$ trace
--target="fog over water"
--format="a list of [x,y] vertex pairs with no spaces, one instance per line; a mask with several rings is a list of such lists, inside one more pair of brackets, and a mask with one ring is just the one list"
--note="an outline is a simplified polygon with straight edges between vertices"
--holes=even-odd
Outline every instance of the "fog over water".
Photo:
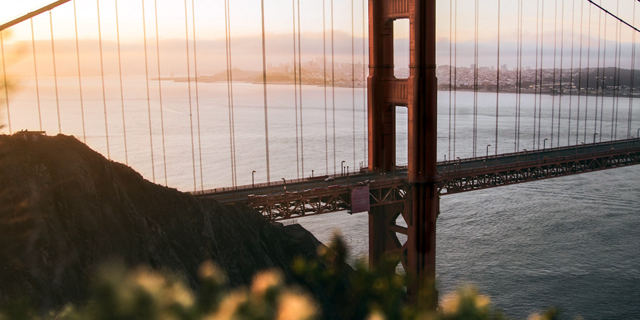
[[[640,314],[640,232],[640,167],[629,167],[442,197],[438,226],[437,273],[441,292],[450,292],[463,283],[474,283],[509,315],[520,318],[551,305],[559,306],[567,319],[580,315],[588,319],[631,319]],[[148,179],[186,191],[232,185],[227,83],[199,83],[197,97],[195,83],[191,83],[191,96],[187,83],[162,82],[162,120],[160,112],[158,81],[149,81],[149,101],[145,78],[125,76],[121,100],[119,79],[113,76],[105,79],[104,104],[101,78],[83,78],[82,111],[77,78],[59,77],[58,83],[61,132],[85,140],[89,146],[116,161],[126,162]],[[294,87],[290,85],[268,85],[268,111],[270,180],[339,172],[341,160],[352,169],[365,161],[365,119],[362,89],[336,88],[334,114],[332,89],[328,87],[326,110],[324,87],[302,86],[302,117],[298,109],[297,121],[303,125],[297,139]],[[520,149],[538,149],[538,141],[533,138],[534,104],[543,105],[539,147],[593,142],[594,132],[598,141],[635,136],[640,125],[639,100],[630,101],[636,114],[628,128],[629,99],[544,96],[523,95],[520,123]],[[256,170],[256,182],[266,182],[265,123],[262,86],[237,82],[234,86],[235,147],[238,184],[251,184],[251,171]],[[473,92],[458,92],[452,99],[451,112],[458,115],[450,125],[449,92],[439,92],[438,160],[472,156]],[[498,142],[495,138],[496,93],[478,93],[478,157],[494,153],[514,152],[516,94],[500,94]],[[368,219],[366,214],[349,215],[341,212],[297,220],[326,244],[334,230],[340,230],[355,256],[366,257],[368,248]],[[26,78],[19,81],[18,91],[10,95],[11,130],[40,130],[35,82]],[[51,134],[58,134],[58,107],[52,78],[42,78],[39,83],[42,129]],[[398,164],[406,163],[406,108],[397,108]],[[580,122],[577,128],[578,98],[580,102]],[[109,132],[109,149],[105,133],[105,121]],[[557,130],[560,109],[560,137]],[[449,139],[450,129],[457,139]],[[335,113],[335,150],[333,143]]]

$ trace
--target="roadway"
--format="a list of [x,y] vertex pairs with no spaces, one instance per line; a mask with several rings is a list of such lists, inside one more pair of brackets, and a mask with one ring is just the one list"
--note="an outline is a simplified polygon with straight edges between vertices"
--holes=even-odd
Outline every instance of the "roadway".
[[[439,180],[443,180],[450,176],[477,171],[483,171],[498,167],[515,167],[521,165],[544,162],[552,162],[556,159],[580,158],[613,150],[640,149],[640,139],[630,139],[611,142],[606,142],[584,145],[564,147],[505,154],[463,159],[457,159],[438,163],[438,174]],[[359,173],[341,174],[337,175],[308,178],[296,180],[289,180],[241,186],[234,188],[221,188],[192,193],[198,197],[211,198],[223,203],[246,201],[249,196],[271,196],[297,192],[318,190],[328,188],[355,186],[395,179],[405,179],[408,171],[403,167],[398,167],[394,172],[384,173],[379,173],[364,171]]]

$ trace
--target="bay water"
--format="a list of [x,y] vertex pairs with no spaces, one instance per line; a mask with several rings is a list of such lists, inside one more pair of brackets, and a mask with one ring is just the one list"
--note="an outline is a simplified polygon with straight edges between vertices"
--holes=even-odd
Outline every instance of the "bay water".
[[[252,171],[256,182],[267,182],[267,140],[269,148],[269,181],[337,173],[348,166],[351,171],[366,164],[366,117],[363,90],[359,88],[326,88],[306,85],[296,94],[294,85],[269,85],[267,92],[268,140],[266,136],[263,87],[259,84],[234,83],[233,112],[229,108],[227,83],[186,83],[147,81],[142,77],[124,77],[121,91],[119,78],[105,77],[104,91],[101,78],[60,78],[56,97],[54,78],[41,78],[38,85],[30,78],[19,79],[17,92],[10,93],[9,107],[11,130],[44,130],[49,134],[71,134],[111,159],[128,164],[148,179],[184,191],[200,190],[252,183]],[[548,306],[559,306],[566,320],[580,315],[586,319],[640,319],[640,167],[629,167],[442,197],[437,230],[437,274],[441,295],[466,284],[474,284],[510,317],[523,318]],[[442,160],[509,152],[621,139],[635,135],[640,125],[640,100],[609,97],[526,95],[441,91],[439,95],[438,159]],[[344,236],[354,257],[366,258],[368,247],[368,218],[366,214],[350,215],[341,212],[296,220],[326,244],[336,229]],[[405,108],[397,107],[398,165],[406,163],[407,113]],[[474,149],[474,122],[478,127]],[[496,112],[499,117],[496,141]],[[515,112],[520,105],[520,118]]]

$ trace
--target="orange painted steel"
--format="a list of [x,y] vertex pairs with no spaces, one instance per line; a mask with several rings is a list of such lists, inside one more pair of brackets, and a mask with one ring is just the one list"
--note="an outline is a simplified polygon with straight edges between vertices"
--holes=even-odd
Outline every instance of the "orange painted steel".
[[[435,283],[435,244],[436,220],[439,209],[437,170],[437,93],[435,37],[436,33],[436,0],[369,0],[370,74],[368,80],[369,110],[369,171],[392,172],[396,162],[396,130],[395,107],[403,105],[408,107],[408,181],[410,193],[404,204],[374,209],[370,213],[370,261],[375,265],[384,254],[397,252],[397,244],[386,236],[398,229],[397,217],[401,215],[407,224],[407,243],[402,245],[405,272],[416,281],[408,288],[410,295],[421,288],[422,283]],[[394,77],[393,36],[393,22],[397,19],[408,19],[410,26],[410,77],[403,81]],[[433,305],[437,300],[425,302]]]

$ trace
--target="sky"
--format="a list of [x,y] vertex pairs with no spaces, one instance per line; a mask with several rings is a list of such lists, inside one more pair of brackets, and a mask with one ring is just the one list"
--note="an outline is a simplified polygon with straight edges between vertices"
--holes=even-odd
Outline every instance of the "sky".
[[[523,66],[534,66],[536,46],[547,55],[568,56],[571,47],[590,47],[595,57],[598,43],[614,56],[616,38],[621,37],[623,56],[630,56],[633,31],[625,26],[617,33],[618,23],[584,0],[523,0],[523,48],[525,59]],[[147,50],[155,50],[156,25],[154,0],[75,0],[78,19],[78,36],[81,54],[99,51],[98,35],[100,30],[105,55],[113,57],[117,48],[118,27],[124,55],[139,57],[143,49],[143,31],[147,33]],[[186,0],[186,22],[184,0],[155,0],[158,8],[158,34],[163,63],[171,63],[187,52],[186,39],[193,41],[195,22],[198,53],[212,59],[203,70],[213,72],[224,68],[225,32],[224,0]],[[330,54],[331,18],[331,0],[264,0],[267,59],[272,65],[293,61],[293,44],[294,10],[300,10],[301,47],[304,60],[311,60],[323,55],[322,38],[326,37],[327,50]],[[496,66],[498,34],[500,38],[501,64],[515,67],[518,32],[518,0],[479,0],[478,40],[479,66]],[[437,36],[438,64],[445,64],[456,61],[458,66],[469,66],[473,61],[476,33],[475,0],[438,0],[437,5]],[[255,58],[261,51],[261,9],[259,0],[231,0],[229,7],[232,43],[235,65],[244,66],[248,69],[261,69],[260,59]],[[363,62],[362,38],[368,38],[366,13],[368,0],[333,0],[333,24],[336,62],[351,62],[352,43],[357,62]],[[74,5],[72,1],[33,19],[36,54],[46,60],[51,53],[51,22],[58,56],[57,59],[75,60],[75,42]],[[4,22],[53,1],[51,0],[0,0],[0,21]],[[599,0],[601,5],[630,23],[640,25],[640,8],[636,0]],[[408,24],[404,21],[396,21],[396,66],[408,65]],[[10,29],[12,36],[6,43],[22,47],[23,51],[32,51],[30,22],[26,21]],[[133,68],[140,63],[135,59],[129,59]],[[551,59],[546,58],[545,67],[551,67]],[[85,59],[88,67],[95,63],[90,59]],[[184,73],[176,66],[171,72]],[[48,67],[43,65],[42,72],[46,75]],[[144,25],[142,7],[143,2],[145,6]],[[118,7],[118,19],[116,20],[116,3]],[[323,28],[323,2],[325,15]],[[188,49],[194,51],[192,43]],[[591,53],[585,49],[583,54]]]

